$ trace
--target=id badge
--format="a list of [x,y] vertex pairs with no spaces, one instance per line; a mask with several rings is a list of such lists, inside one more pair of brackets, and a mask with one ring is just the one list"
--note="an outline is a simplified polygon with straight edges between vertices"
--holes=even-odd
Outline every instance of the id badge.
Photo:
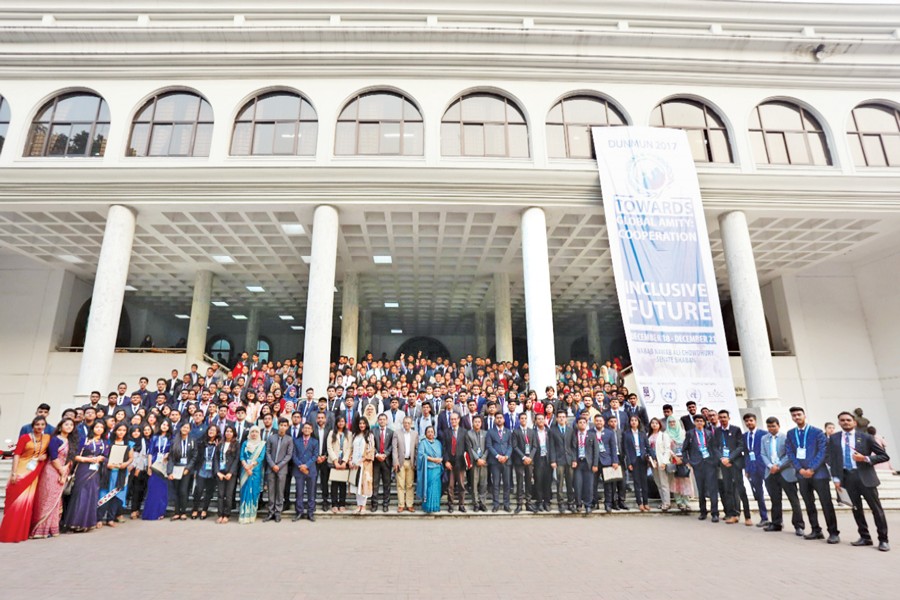
[[801,448],[797,448],[796,451],[796,458],[799,460],[805,460],[806,458],[806,449],[807,448],[803,447]]
[[99,464],[97,463],[91,463],[89,467],[89,470],[95,471],[99,470]]
[[526,444],[525,447],[525,454],[530,454],[531,450],[531,448],[530,444]]
[[182,457],[182,458],[179,459],[179,465],[183,466],[186,465],[187,465],[187,458]]
[[27,463],[26,468],[29,471],[33,471],[37,468],[38,464],[37,460],[33,459],[32,459]]
[[710,455],[708,449],[708,448],[703,447],[705,448],[701,448],[701,454],[702,458],[706,459],[709,458]]
[[606,452],[605,446],[603,442],[599,442],[599,452],[603,454],[607,453]]
[[750,453],[749,451],[749,460],[751,461],[755,461],[756,459],[755,452],[751,451]]
[[727,447],[723,447],[723,458],[730,458],[730,449]]
[[204,470],[207,471],[211,471],[213,467],[213,465],[212,460],[206,460],[204,463]]

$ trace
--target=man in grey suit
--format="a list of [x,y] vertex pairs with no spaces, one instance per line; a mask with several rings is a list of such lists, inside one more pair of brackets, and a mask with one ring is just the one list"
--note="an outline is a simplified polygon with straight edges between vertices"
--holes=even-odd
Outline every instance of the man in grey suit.
[[289,427],[289,421],[285,418],[280,418],[278,422],[278,432],[274,435],[270,435],[266,443],[266,452],[265,459],[268,467],[267,480],[269,503],[267,521],[273,520],[280,523],[284,502],[286,480],[294,446],[291,439],[287,434]]
[[471,472],[472,476],[471,485],[473,500],[473,512],[488,512],[484,502],[487,494],[487,480],[488,471],[486,455],[486,433],[483,428],[483,418],[480,414],[472,418],[472,429],[466,433],[466,451],[472,464]]
[[805,525],[802,511],[798,496],[797,481],[795,470],[787,454],[785,444],[786,437],[784,433],[780,433],[780,423],[776,417],[769,417],[766,421],[768,434],[762,438],[760,446],[761,459],[765,468],[765,485],[771,501],[772,509],[771,520],[764,530],[769,531],[781,531],[783,527],[782,508],[782,493],[787,495],[792,511],[792,522],[797,536],[803,536]]
[[402,423],[402,428],[393,434],[392,449],[393,467],[396,477],[398,501],[398,507],[397,512],[415,512],[414,503],[415,487],[414,482],[416,467],[416,457],[418,442],[418,435],[412,427],[412,417],[404,416]]

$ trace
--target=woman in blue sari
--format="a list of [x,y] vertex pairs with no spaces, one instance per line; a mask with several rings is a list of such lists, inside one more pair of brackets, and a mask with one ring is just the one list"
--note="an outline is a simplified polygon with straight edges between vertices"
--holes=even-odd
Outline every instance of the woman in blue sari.
[[158,520],[164,518],[168,503],[168,495],[169,485],[167,477],[151,467],[159,460],[165,461],[171,448],[171,422],[167,419],[161,422],[158,435],[153,437],[150,444],[148,469],[150,476],[147,485],[147,493],[142,516],[142,520]]
[[440,441],[436,440],[434,427],[428,426],[425,431],[425,439],[421,440],[418,447],[417,464],[417,478],[416,493],[422,500],[422,508],[427,513],[440,512],[441,482],[443,469],[442,460],[442,449]]
[[262,474],[265,455],[265,445],[261,439],[259,426],[253,426],[249,431],[248,438],[243,445],[240,456],[241,465],[239,523],[244,524],[251,523],[256,520],[259,498],[262,487]]

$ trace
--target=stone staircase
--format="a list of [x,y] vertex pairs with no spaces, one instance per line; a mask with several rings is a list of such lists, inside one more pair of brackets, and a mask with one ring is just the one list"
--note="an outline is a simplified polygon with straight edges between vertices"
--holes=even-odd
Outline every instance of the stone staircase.
[[[502,511],[495,513],[472,513],[471,502],[467,500],[467,513],[456,512],[449,514],[446,510],[446,500],[442,501],[442,512],[435,515],[427,515],[420,511],[412,515],[396,512],[396,496],[393,492],[388,513],[381,512],[380,505],[376,516],[399,518],[426,517],[464,518],[469,517],[481,518],[494,517],[511,517],[513,514]],[[900,510],[900,476],[879,470],[878,474],[881,481],[879,494],[884,510]],[[6,486],[11,470],[12,462],[11,458],[2,458],[0,462],[0,513],[5,505]],[[544,517],[556,517],[560,516],[552,503],[550,512],[533,515],[524,511],[515,517],[539,518]],[[656,507],[649,513],[641,513],[636,510],[614,512],[611,516],[644,516],[648,514],[662,513]],[[347,516],[355,505],[354,496],[348,493],[348,511],[336,518]],[[633,495],[629,492],[626,500],[628,504],[633,505]],[[285,514],[293,514],[293,505],[285,508]],[[755,504],[749,491],[751,509],[755,512]],[[837,505],[838,511],[849,511],[851,508]],[[317,517],[332,517],[331,513],[318,513]],[[651,499],[651,507],[659,506],[658,500]],[[265,508],[260,506],[260,515],[265,515]],[[699,507],[696,502],[692,502],[693,511]],[[511,508],[515,508],[515,500]]]

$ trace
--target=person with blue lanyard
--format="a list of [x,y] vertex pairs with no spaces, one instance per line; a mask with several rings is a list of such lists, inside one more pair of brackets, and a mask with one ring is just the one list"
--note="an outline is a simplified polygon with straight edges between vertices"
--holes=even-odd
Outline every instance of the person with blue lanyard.
[[[768,514],[764,493],[765,467],[761,457],[762,439],[768,434],[757,428],[756,416],[751,413],[747,413],[742,417],[747,430],[744,435],[746,458],[744,470],[751,485],[751,489],[758,506],[760,517],[757,527],[763,528],[769,525]],[[749,513],[749,508],[745,503],[745,510]],[[742,497],[742,502],[746,501]]]
[[694,428],[686,435],[682,448],[682,453],[694,473],[698,488],[697,493],[700,505],[700,511],[699,520],[705,520],[708,514],[706,500],[709,496],[711,507],[711,522],[715,523],[719,522],[718,494],[718,469],[719,457],[710,432],[706,427],[706,418],[697,413],[693,418]]
[[800,495],[803,499],[812,530],[804,539],[811,540],[825,539],[820,525],[815,502],[815,494],[819,498],[825,518],[829,536],[827,540],[828,544],[838,544],[840,541],[835,510],[831,496],[830,479],[826,464],[826,453],[827,441],[823,431],[807,423],[804,409],[796,406],[790,408],[790,414],[797,427],[788,433],[786,443],[787,454],[797,472]]

